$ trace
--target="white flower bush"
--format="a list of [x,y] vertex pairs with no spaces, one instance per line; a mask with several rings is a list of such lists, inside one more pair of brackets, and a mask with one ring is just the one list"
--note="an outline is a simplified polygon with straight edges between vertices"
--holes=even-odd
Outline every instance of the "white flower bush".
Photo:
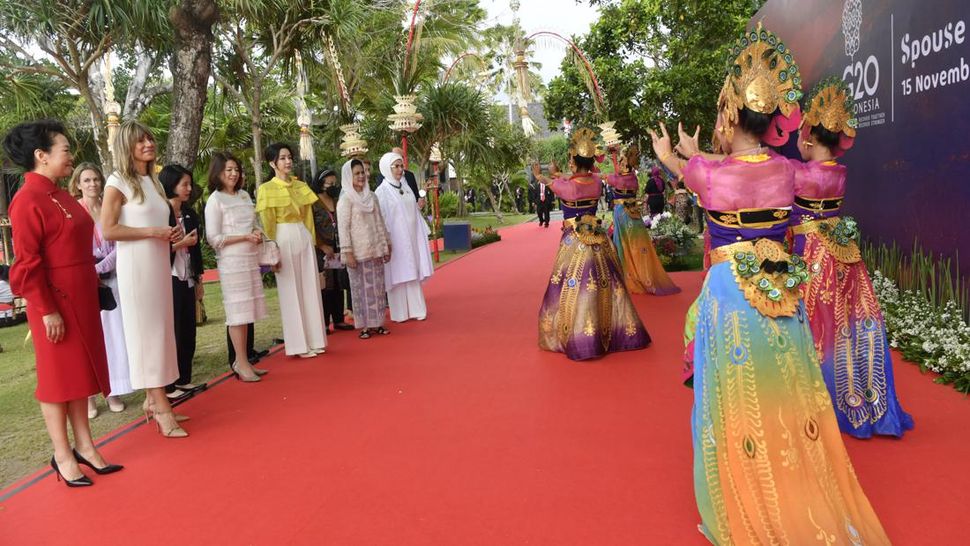
[[871,276],[874,289],[881,306],[886,323],[890,345],[900,350],[907,360],[918,363],[923,370],[930,370],[941,375],[937,383],[952,383],[961,392],[970,393],[970,327],[964,319],[962,311],[954,301],[947,302],[942,308],[933,305],[919,293],[910,290],[900,291],[894,281],[883,276],[877,269]]

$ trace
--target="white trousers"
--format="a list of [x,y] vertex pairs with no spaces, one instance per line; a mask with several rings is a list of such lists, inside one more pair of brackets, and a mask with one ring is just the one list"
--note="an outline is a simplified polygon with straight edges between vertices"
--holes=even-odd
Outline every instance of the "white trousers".
[[305,226],[299,223],[284,223],[277,225],[276,241],[279,247],[281,257],[280,268],[276,275],[286,355],[294,355],[306,353],[313,349],[323,349],[327,345],[320,289],[315,254],[310,235]]
[[420,282],[416,280],[395,285],[387,291],[391,320],[397,322],[403,322],[411,318],[422,320],[426,318],[427,312],[426,305]]

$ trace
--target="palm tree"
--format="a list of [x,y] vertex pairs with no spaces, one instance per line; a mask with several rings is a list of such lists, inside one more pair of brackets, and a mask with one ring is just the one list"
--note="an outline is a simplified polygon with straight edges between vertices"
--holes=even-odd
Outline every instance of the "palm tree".
[[[264,119],[262,104],[264,86],[271,79],[281,82],[292,81],[291,61],[296,50],[307,51],[321,48],[324,34],[345,35],[349,29],[355,28],[370,9],[369,5],[353,0],[226,0],[222,21],[217,26],[217,60],[214,76],[219,85],[242,105],[251,121],[253,156],[259,158],[262,154]],[[257,160],[253,164],[257,180],[262,180],[262,162]]]

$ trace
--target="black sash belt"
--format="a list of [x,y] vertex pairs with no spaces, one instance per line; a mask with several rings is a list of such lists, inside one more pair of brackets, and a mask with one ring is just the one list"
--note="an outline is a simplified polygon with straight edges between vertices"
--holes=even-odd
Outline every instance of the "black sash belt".
[[590,199],[574,201],[569,201],[561,198],[562,205],[572,208],[585,208],[593,206],[598,203],[598,198],[593,198],[595,199]]
[[749,209],[751,210],[728,211],[720,211],[708,210],[709,217],[716,222],[730,227],[737,226],[760,227],[779,223],[787,221],[790,215],[791,211],[787,209]]
[[841,206],[843,198],[823,199],[813,199],[796,196],[795,199],[795,204],[806,209],[816,211],[827,211],[838,210]]

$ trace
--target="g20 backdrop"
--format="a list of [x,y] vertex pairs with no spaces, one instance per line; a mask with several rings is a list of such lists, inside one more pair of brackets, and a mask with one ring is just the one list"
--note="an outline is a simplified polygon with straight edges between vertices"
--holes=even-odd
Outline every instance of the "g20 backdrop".
[[829,75],[841,75],[853,93],[859,129],[854,148],[842,158],[849,170],[845,212],[858,218],[865,237],[877,242],[896,242],[907,251],[916,237],[924,248],[949,256],[959,255],[962,275],[970,275],[970,27],[970,0],[769,0],[751,22],[761,21],[791,47],[801,70],[806,94],[817,81]]

